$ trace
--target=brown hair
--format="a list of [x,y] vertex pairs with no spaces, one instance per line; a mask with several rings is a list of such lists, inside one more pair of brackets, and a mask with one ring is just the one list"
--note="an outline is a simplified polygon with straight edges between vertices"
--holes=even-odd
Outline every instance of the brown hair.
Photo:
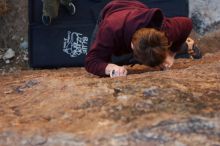
[[153,67],[161,64],[165,60],[167,51],[170,46],[167,38],[164,32],[157,30],[153,28],[141,28],[135,32],[132,38],[132,41],[134,48],[133,47],[134,56],[137,60],[146,65]]

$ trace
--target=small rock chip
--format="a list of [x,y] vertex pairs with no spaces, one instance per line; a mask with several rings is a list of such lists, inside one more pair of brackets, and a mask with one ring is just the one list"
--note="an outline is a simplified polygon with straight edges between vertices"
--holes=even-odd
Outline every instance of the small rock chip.
[[[6,60],[12,59],[15,55],[15,51],[13,49],[9,48],[5,53],[2,58],[4,59],[2,60],[8,61]],[[9,62],[10,64],[10,61]],[[7,62],[6,61],[6,63],[7,63]]]

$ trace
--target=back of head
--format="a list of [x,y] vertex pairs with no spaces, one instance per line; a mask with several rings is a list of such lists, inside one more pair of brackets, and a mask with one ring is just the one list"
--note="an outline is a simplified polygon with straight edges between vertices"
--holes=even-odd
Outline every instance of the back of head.
[[161,64],[165,60],[168,49],[170,46],[167,38],[164,32],[159,31],[153,28],[141,28],[135,32],[132,38],[132,40],[134,56],[137,60],[146,65],[153,67]]

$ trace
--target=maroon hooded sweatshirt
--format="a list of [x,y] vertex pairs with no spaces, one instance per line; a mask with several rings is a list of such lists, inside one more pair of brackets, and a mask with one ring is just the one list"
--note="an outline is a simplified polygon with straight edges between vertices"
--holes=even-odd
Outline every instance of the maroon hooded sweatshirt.
[[145,5],[138,1],[126,0],[114,0],[107,4],[102,11],[102,19],[99,25],[99,28],[96,34],[96,37],[93,43],[90,47],[90,49],[85,59],[85,67],[87,71],[93,74],[101,76],[105,76],[105,69],[107,65],[111,62],[111,56],[114,55],[119,56],[125,54],[132,53],[131,44],[132,35],[133,35],[135,31],[141,28],[155,28],[165,32],[168,38],[169,42],[172,42],[171,51],[177,52],[180,47],[186,40],[192,29],[192,23],[191,19],[184,17],[179,17],[167,18],[163,15],[162,11],[158,8],[149,8]]

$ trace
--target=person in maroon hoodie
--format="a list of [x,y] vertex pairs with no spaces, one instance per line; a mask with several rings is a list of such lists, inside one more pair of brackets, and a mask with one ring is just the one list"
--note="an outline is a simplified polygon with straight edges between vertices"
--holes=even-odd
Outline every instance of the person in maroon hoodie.
[[126,54],[133,54],[134,58],[139,62],[146,65],[153,67],[158,66],[164,69],[170,68],[173,64],[175,55],[179,51],[186,40],[189,47],[192,52],[193,45],[194,41],[188,37],[192,29],[192,23],[191,19],[184,17],[178,17],[168,18],[164,16],[162,11],[158,8],[149,8],[145,5],[138,1],[134,0],[113,0],[105,6],[101,13],[100,19],[95,32],[95,37],[91,44],[90,49],[85,59],[85,67],[87,71],[93,74],[100,76],[127,76],[127,71],[125,67],[114,64],[111,59],[113,55],[118,56]]

